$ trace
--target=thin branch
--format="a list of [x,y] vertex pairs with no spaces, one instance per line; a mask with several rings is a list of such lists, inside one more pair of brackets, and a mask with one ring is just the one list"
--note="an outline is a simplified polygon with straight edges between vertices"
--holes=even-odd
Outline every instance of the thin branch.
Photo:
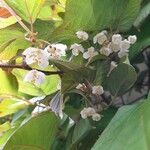
[[[32,68],[27,65],[18,65],[4,64],[0,64],[0,68],[5,69],[21,69],[28,70],[29,71],[35,69],[33,68]],[[45,71],[37,69],[35,70],[42,72],[46,75],[56,75],[56,74],[60,75],[64,73],[63,71]]]

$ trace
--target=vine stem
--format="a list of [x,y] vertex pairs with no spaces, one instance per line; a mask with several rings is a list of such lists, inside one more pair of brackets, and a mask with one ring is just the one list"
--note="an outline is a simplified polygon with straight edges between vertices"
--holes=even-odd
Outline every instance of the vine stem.
[[[14,64],[16,65],[8,64],[0,64],[0,68],[5,69],[21,69],[28,70],[29,71],[35,69],[33,68],[32,68],[27,65],[18,65]],[[42,72],[46,75],[56,75],[56,74],[60,75],[64,73],[63,71],[45,71],[37,69],[35,70]]]
[[17,21],[22,27],[25,31],[31,34],[33,34],[31,30],[30,32],[30,29],[22,22],[20,17],[18,16],[17,15],[14,10],[10,7],[9,6],[4,0],[0,0],[4,5],[7,10],[11,13],[11,15],[15,17]]

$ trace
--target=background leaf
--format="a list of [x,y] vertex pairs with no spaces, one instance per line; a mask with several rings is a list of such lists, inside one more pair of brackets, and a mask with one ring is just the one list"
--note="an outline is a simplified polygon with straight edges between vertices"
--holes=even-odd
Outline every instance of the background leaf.
[[125,106],[119,109],[119,110],[108,126],[102,134],[92,149],[93,150],[101,150],[99,149],[106,150],[146,150],[150,149],[150,143],[149,145],[150,137],[150,121],[149,117],[150,109],[150,98],[145,101],[134,105],[129,106]]
[[49,112],[45,112],[41,114],[40,114],[37,116],[32,118],[26,123],[19,128],[11,137],[6,144],[4,148],[4,150],[26,150],[47,150],[51,147],[56,135],[58,124],[59,122],[57,118],[53,113]]

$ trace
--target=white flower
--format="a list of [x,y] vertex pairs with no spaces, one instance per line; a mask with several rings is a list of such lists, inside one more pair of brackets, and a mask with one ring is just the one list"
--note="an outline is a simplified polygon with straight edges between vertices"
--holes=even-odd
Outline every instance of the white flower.
[[97,53],[99,52],[95,51],[94,47],[90,47],[90,49],[89,47],[87,52],[84,52],[83,57],[83,58],[88,59],[90,59],[95,56],[99,54]]
[[115,44],[120,44],[120,43],[122,40],[122,36],[119,34],[114,34],[112,37],[112,42]]
[[120,49],[120,44],[118,44],[110,43],[110,46],[113,52],[117,52],[120,51],[121,47]]
[[36,70],[33,70],[29,71],[26,75],[24,79],[25,82],[30,82],[34,84],[35,85],[39,85],[43,83],[44,83],[45,79],[45,74]]
[[85,91],[86,87],[87,86],[83,83],[81,84],[79,83],[76,87],[76,89],[83,91]]
[[134,44],[137,40],[137,39],[136,35],[132,35],[134,36],[130,36],[129,35],[128,40],[131,44]]
[[104,93],[104,91],[102,86],[93,86],[92,89],[92,93],[98,95],[100,95]]
[[95,121],[99,121],[101,118],[100,114],[96,113],[92,115],[92,119]]
[[100,50],[100,52],[102,55],[109,56],[112,52],[112,50],[110,48],[106,47],[102,47]]
[[121,50],[120,52],[119,50],[118,57],[121,58],[128,55],[128,50]]
[[23,53],[23,55],[27,56],[25,58],[25,62],[29,65],[35,63],[37,63],[39,67],[44,68],[46,68],[49,64],[49,54],[45,51],[41,49],[30,47],[26,49]]
[[106,33],[108,32],[105,31],[103,31],[99,33],[93,38],[93,42],[94,44],[99,43],[101,46],[106,40],[107,42],[107,38]]
[[66,55],[67,46],[63,44],[53,44],[49,45],[43,50],[49,53],[49,58],[52,59],[60,59],[61,57]]
[[84,108],[80,113],[82,118],[85,119],[88,117],[90,117],[96,113],[95,109],[90,107],[86,108]]
[[82,52],[83,54],[84,50],[84,49],[82,45],[80,44],[76,44],[76,43],[72,45],[71,45],[70,49],[72,50],[72,54],[75,56],[79,55],[79,52]]
[[87,32],[83,31],[80,31],[76,32],[76,34],[79,40],[80,39],[84,41],[85,41],[89,38],[89,34],[88,36]]
[[125,40],[122,41],[120,47],[121,45],[121,50],[128,50],[130,47],[130,42],[129,41],[125,39]]

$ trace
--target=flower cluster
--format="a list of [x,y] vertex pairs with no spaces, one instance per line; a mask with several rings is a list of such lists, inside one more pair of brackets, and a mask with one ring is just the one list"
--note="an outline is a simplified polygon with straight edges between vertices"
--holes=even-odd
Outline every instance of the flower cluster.
[[[48,67],[50,58],[51,59],[62,59],[60,58],[66,55],[66,52],[67,46],[63,44],[50,44],[52,45],[48,45],[45,49],[41,49],[32,47],[27,48],[23,53],[23,54],[25,57],[25,62],[27,65],[36,64],[41,68],[43,69],[47,67]],[[24,81],[33,83],[35,85],[39,85],[43,83],[45,79],[45,74],[39,71],[35,70],[30,70],[26,75],[24,79]]]
[[[97,95],[102,95],[104,92],[104,90],[102,86],[100,85],[96,86],[93,86],[91,90],[92,90],[92,94]],[[87,88],[85,84],[84,83],[80,84],[82,83],[78,84],[78,86],[76,86],[76,89],[80,90],[84,92],[88,89]]]
[[[103,31],[94,36],[93,40],[93,44],[97,44],[98,43],[100,47],[99,50],[95,49],[93,46],[89,48],[85,51],[84,47],[80,44],[74,43],[76,44],[71,45],[70,49],[72,50],[72,54],[75,56],[79,55],[80,52],[83,53],[83,58],[86,59],[90,60],[99,53],[103,55],[108,56],[113,53],[118,53],[118,57],[121,58],[128,55],[129,49],[131,44],[134,44],[136,42],[137,38],[135,35],[127,37],[129,38],[127,39],[123,39],[123,37],[119,34],[115,34],[111,36],[110,35],[106,30]],[[76,34],[78,38],[82,40],[83,41],[85,41],[89,39],[89,35],[84,31],[78,31]]]
[[91,118],[95,121],[99,121],[101,118],[100,114],[96,113],[95,109],[91,107],[87,107],[89,108],[84,108],[80,113],[82,118],[85,119],[89,117],[93,117]]

